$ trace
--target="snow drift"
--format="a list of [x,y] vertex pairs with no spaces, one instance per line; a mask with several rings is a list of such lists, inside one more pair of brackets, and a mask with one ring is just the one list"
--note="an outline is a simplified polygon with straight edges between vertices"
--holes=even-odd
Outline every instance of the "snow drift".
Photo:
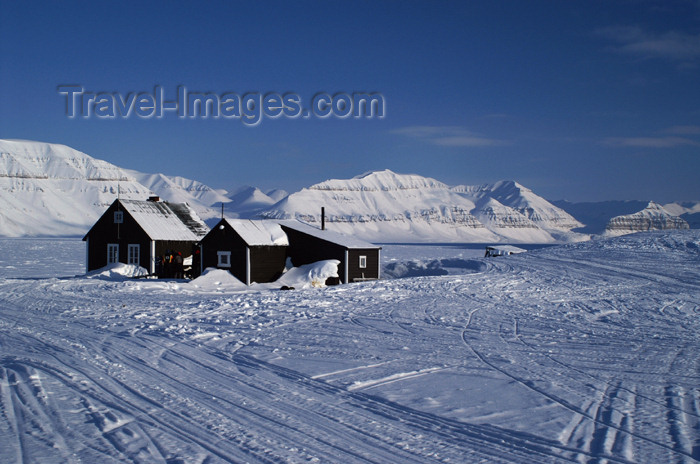
[[338,278],[338,267],[340,260],[327,260],[288,269],[277,281],[270,283],[253,283],[249,286],[239,280],[228,271],[223,269],[207,268],[201,276],[189,282],[190,286],[198,291],[209,292],[225,292],[256,291],[275,290],[285,287],[293,289],[321,288],[326,286],[326,279],[333,277]]
[[148,276],[148,270],[142,267],[138,266],[121,263],[115,263],[90,272],[85,275],[89,278],[94,278],[107,280],[122,281],[126,279]]
[[313,287],[320,288],[325,287],[328,278],[339,278],[338,271],[339,260],[331,259],[292,268],[283,274],[275,283],[278,287],[283,286],[296,289]]

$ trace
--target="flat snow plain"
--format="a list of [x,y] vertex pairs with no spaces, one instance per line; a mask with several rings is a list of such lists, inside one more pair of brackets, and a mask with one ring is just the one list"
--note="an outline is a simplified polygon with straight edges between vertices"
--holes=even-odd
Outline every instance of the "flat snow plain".
[[369,462],[373,463],[470,462],[692,463],[700,461],[700,231],[642,234],[531,251],[521,255],[485,260],[457,247],[384,247],[383,257],[396,275],[438,274],[447,268],[448,274],[382,280],[321,289],[241,291],[220,281],[197,286],[184,281],[112,280],[75,276],[83,272],[84,244],[76,240],[0,239],[0,460],[4,463],[66,463]]

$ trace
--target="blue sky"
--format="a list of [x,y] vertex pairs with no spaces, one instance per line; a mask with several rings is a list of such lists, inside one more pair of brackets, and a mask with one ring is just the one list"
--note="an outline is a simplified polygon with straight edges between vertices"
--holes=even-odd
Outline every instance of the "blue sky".
[[[246,184],[292,191],[331,178],[347,178],[372,170],[387,169],[430,176],[452,185],[514,179],[551,200],[594,201],[609,199],[700,200],[700,1],[664,0],[574,1],[276,2],[14,2],[0,0],[0,137],[62,143],[125,168],[190,177],[216,188],[231,188]],[[383,96],[386,110],[383,118],[269,118],[252,127],[235,118],[179,118],[172,112],[161,118],[66,116],[66,97],[58,92],[58,85],[76,84],[88,91],[115,94],[152,93],[157,85],[173,100],[180,85],[194,93],[297,93],[306,107],[317,93],[377,92]]]

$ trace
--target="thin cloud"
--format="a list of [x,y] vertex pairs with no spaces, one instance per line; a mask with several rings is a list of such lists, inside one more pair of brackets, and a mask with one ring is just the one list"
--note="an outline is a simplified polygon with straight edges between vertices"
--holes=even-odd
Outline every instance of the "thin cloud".
[[664,132],[671,134],[680,135],[700,135],[700,126],[686,125],[682,126],[676,126],[666,129]]
[[500,146],[509,144],[508,141],[484,137],[469,131],[464,128],[455,126],[409,126],[392,131],[392,133],[423,140],[431,144],[440,146],[461,147],[477,147]]
[[620,26],[601,29],[597,31],[597,35],[618,43],[611,49],[617,52],[647,58],[659,58],[677,61],[694,61],[700,58],[700,34],[696,35],[678,31],[670,31],[662,33],[656,33],[645,30],[639,27]]
[[605,139],[603,143],[606,145],[624,147],[655,148],[671,148],[683,146],[700,146],[700,142],[687,138],[681,137],[667,136],[665,137],[612,137]]

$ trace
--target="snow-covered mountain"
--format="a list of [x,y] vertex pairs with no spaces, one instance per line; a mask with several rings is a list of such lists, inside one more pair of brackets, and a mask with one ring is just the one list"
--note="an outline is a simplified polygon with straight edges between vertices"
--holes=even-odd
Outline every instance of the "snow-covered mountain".
[[227,203],[231,201],[227,196],[227,191],[220,189],[214,189],[198,181],[176,176],[169,176],[162,174],[148,174],[132,170],[124,169],[128,175],[160,196],[164,200],[175,203],[188,203],[204,220],[216,215],[211,206],[222,202]]
[[451,187],[434,179],[415,175],[404,175],[385,170],[367,173],[353,178],[328,180],[292,194],[261,214],[264,218],[293,219],[319,225],[321,220],[321,206],[325,207],[328,227],[340,232],[359,236],[366,240],[382,242],[460,241],[481,242],[515,241],[531,243],[581,239],[580,235],[570,232],[571,228],[582,225],[571,216],[519,184],[510,180],[489,185]]
[[570,236],[567,227],[578,224],[573,218],[515,182],[503,182],[475,187],[451,187],[434,179],[385,171],[367,173],[352,179],[324,181],[287,197],[285,191],[271,191],[269,195],[254,187],[242,187],[230,194],[224,190],[217,190],[194,180],[157,174],[147,174],[119,167],[63,145],[38,142],[7,140],[0,142],[0,236],[46,235],[83,235],[118,195],[126,199],[144,199],[154,194],[172,202],[186,202],[207,222],[215,221],[220,215],[220,204],[225,203],[225,214],[230,217],[296,218],[305,222],[320,224],[320,208],[325,205],[330,228],[371,241],[422,242],[448,241],[489,242],[507,241],[526,242],[550,242]]
[[145,199],[151,194],[150,190],[138,182],[124,170],[107,162],[95,159],[86,154],[63,145],[15,140],[0,140],[0,235],[7,236],[42,235],[82,235],[117,196],[133,199]]
[[265,193],[267,196],[272,199],[276,202],[280,201],[289,195],[290,194],[286,191],[282,189],[273,189]]
[[146,174],[131,170],[124,169],[64,145],[20,140],[0,140],[0,236],[67,236],[84,234],[116,198],[143,200],[155,194],[171,202],[188,202],[203,219],[217,216],[217,211],[209,205],[218,201],[230,201],[223,193],[198,182],[179,177],[170,177],[159,174]]
[[566,211],[586,226],[575,230],[582,233],[595,234],[602,234],[611,218],[618,216],[632,214],[641,210],[647,206],[648,201],[641,201],[633,200],[621,201],[617,200],[593,202],[572,202],[564,200],[551,201],[556,206]]
[[[474,199],[479,203],[483,204],[485,208],[501,206],[501,217],[505,214],[506,220],[505,224],[501,221],[499,235],[516,238],[524,234],[516,229],[524,227],[528,224],[545,232],[550,236],[549,240],[545,239],[531,239],[530,242],[545,242],[555,240],[568,241],[588,238],[583,235],[572,233],[573,229],[579,228],[584,225],[567,212],[551,203],[515,181],[500,181],[493,184],[486,184],[475,186],[460,185],[452,189]],[[491,214],[486,210],[478,216],[484,219],[484,213]],[[527,219],[530,222],[523,222],[523,218]],[[505,213],[503,208],[508,208]]]
[[531,220],[514,209],[504,205],[493,198],[485,197],[477,202],[474,213],[478,220],[489,229],[500,235],[516,241],[520,239],[525,234],[531,237],[534,235],[540,236],[535,241],[548,241],[552,239],[551,235],[544,232]]
[[[375,242],[501,242],[542,243],[588,239],[590,233],[602,232],[605,213],[593,206],[587,209],[598,212],[601,231],[594,232],[557,205],[553,204],[514,181],[501,181],[493,184],[450,186],[434,179],[417,175],[398,174],[388,170],[371,172],[349,179],[328,180],[289,195],[283,190],[262,191],[249,185],[229,192],[222,189],[214,189],[195,180],[158,174],[147,174],[119,167],[63,145],[19,140],[0,140],[0,236],[64,236],[84,234],[118,195],[128,199],[143,199],[155,194],[170,202],[187,202],[210,226],[220,218],[222,202],[227,217],[296,219],[320,226],[321,207],[325,207],[328,228]],[[700,203],[675,203],[668,205],[668,213],[692,219],[700,215]],[[614,225],[611,230],[622,230],[629,225]],[[667,224],[675,224],[675,219],[666,219]]]
[[605,234],[615,236],[643,231],[677,229],[689,229],[688,223],[680,217],[672,214],[663,207],[655,202],[651,201],[646,208],[634,214],[618,216],[611,219],[606,228]]
[[328,227],[338,232],[357,235],[368,241],[398,242],[413,241],[465,241],[498,240],[497,236],[490,231],[469,212],[474,208],[474,203],[454,192],[446,185],[434,179],[413,175],[401,175],[388,171],[366,173],[348,180],[335,179],[316,184],[290,195],[262,213],[261,217],[279,219],[297,219],[307,223],[321,225],[321,207],[325,207]]
[[478,198],[491,198],[496,200],[500,203],[513,209],[525,216],[538,226],[545,229],[567,231],[584,225],[565,211],[539,196],[527,188],[514,181],[500,181],[493,184],[486,184],[479,186],[458,186],[453,189]]
[[[270,207],[285,197],[287,192],[281,191],[273,191],[274,198],[268,195],[256,187],[250,186],[244,186],[235,190],[228,194],[228,198],[230,202],[226,206],[226,215],[230,217],[234,216],[244,218],[250,218],[262,210]],[[282,192],[286,193],[281,195]]]
[[689,225],[691,229],[700,229],[700,201],[696,201],[694,202],[678,202],[666,204],[664,205],[664,209],[670,213],[684,219]]

